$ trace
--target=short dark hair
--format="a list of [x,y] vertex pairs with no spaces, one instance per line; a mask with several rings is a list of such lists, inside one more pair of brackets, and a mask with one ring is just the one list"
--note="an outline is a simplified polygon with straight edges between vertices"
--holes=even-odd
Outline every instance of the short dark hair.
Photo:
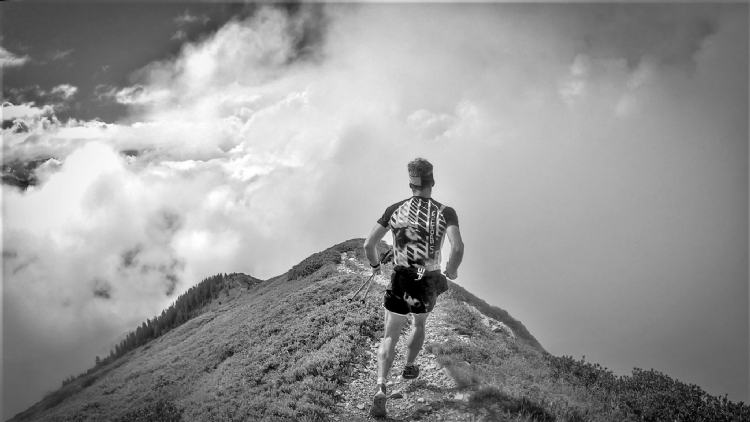
[[412,161],[408,163],[407,168],[410,176],[423,176],[427,175],[432,174],[433,170],[433,166],[430,162],[422,158],[418,157]]
[[[432,175],[433,171],[433,166],[428,160],[418,157],[407,164],[407,168],[410,178],[410,179],[417,178],[421,179],[422,185],[416,185],[412,183],[409,183],[409,187],[414,190],[420,190],[434,186],[434,180]],[[424,182],[429,181],[429,186]]]

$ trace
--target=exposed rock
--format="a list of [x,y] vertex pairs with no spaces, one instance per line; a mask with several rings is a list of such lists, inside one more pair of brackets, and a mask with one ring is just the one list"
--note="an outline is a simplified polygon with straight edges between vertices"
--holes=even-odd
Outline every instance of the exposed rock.
[[432,409],[429,405],[424,405],[426,406],[420,406],[415,409],[416,412],[421,413],[429,413],[433,410]]

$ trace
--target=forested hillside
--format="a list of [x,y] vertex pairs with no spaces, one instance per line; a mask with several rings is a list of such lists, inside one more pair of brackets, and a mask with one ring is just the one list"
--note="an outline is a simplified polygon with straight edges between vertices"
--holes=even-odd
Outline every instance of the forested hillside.
[[95,371],[100,367],[108,365],[132,350],[151,341],[165,334],[205,311],[205,308],[215,301],[221,306],[220,295],[227,299],[232,299],[231,290],[240,287],[248,288],[258,284],[260,280],[244,274],[233,273],[231,274],[219,274],[205,279],[180,296],[167,309],[162,311],[161,315],[148,319],[130,333],[104,358],[96,357],[94,367],[76,377],[72,376],[62,381],[63,386]]

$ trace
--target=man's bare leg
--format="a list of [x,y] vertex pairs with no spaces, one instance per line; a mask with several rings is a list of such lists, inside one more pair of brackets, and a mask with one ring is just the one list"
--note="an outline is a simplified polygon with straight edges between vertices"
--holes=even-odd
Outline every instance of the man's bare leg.
[[384,326],[385,325],[384,335],[378,350],[378,370],[377,391],[373,399],[373,403],[370,410],[370,414],[375,417],[386,417],[386,400],[387,400],[385,384],[395,356],[395,349],[399,339],[401,329],[406,321],[406,316],[394,314],[387,310],[385,310]]
[[414,314],[413,327],[409,337],[407,345],[406,364],[408,365],[414,363],[423,345],[425,336],[425,327],[427,318],[430,313],[423,313],[421,314]]
[[379,380],[381,379],[386,382],[391,367],[395,357],[395,349],[399,339],[401,330],[406,322],[407,316],[395,314],[385,309],[385,329],[384,336],[378,350],[378,371],[377,375]]

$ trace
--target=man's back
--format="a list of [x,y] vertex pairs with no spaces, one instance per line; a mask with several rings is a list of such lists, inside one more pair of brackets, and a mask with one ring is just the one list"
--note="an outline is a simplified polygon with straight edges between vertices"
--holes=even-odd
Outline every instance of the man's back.
[[414,196],[389,206],[378,221],[379,225],[392,229],[394,250],[394,263],[401,266],[423,268],[427,271],[439,270],[441,262],[441,252],[447,227],[451,225],[458,225],[457,213],[452,209],[431,198]]

